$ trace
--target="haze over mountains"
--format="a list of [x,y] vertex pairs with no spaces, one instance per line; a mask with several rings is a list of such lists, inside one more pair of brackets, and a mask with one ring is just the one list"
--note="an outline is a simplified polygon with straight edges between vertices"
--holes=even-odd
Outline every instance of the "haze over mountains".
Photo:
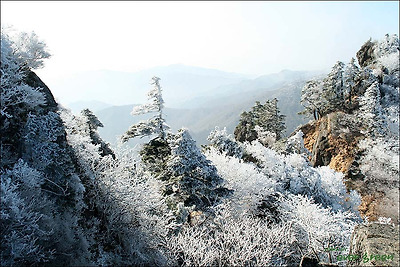
[[[163,97],[167,106],[177,108],[181,107],[182,103],[194,97],[212,95],[216,87],[234,84],[253,77],[248,75],[224,72],[218,70],[176,64],[172,65],[156,67],[136,72],[124,72],[105,70],[82,72],[66,77],[51,85],[57,93],[58,92],[64,103],[72,103],[82,101],[96,101],[114,105],[139,104],[145,102],[147,98],[147,94],[150,79],[154,76],[160,77],[163,90]],[[75,94],[67,94],[63,92],[71,92],[72,90]]]
[[[294,71],[286,70],[276,73],[253,78],[242,74],[227,73],[222,71],[181,65],[172,65],[165,67],[159,67],[135,73],[128,73],[109,71],[92,72],[80,75],[66,83],[60,85],[60,87],[80,87],[85,93],[82,98],[89,97],[91,91],[93,101],[80,101],[67,105],[76,113],[85,108],[89,108],[97,115],[104,125],[99,131],[102,137],[110,143],[115,144],[118,136],[123,134],[131,125],[147,117],[145,116],[130,116],[133,106],[146,102],[146,94],[149,87],[148,80],[154,76],[160,76],[166,108],[165,112],[167,122],[174,132],[182,127],[187,127],[198,144],[206,144],[208,134],[217,126],[221,128],[226,127],[229,133],[232,133],[239,120],[241,112],[250,108],[257,101],[264,101],[275,97],[279,100],[278,104],[282,114],[286,115],[287,133],[291,133],[298,125],[307,122],[305,118],[296,114],[303,109],[300,104],[301,90],[305,81],[321,73],[316,72]],[[135,144],[144,140],[130,141]],[[113,106],[109,103],[121,103]]]
[[[187,108],[177,109],[165,107],[166,121],[171,127],[172,131],[176,131],[182,127],[186,127],[198,144],[206,144],[209,133],[217,126],[222,129],[226,126],[228,133],[233,133],[234,129],[238,123],[241,113],[251,107],[257,99],[267,99],[278,98],[280,102],[279,106],[282,114],[286,115],[286,124],[287,128],[286,132],[289,134],[299,125],[308,121],[304,117],[296,114],[303,109],[299,103],[301,93],[301,89],[304,83],[300,82],[296,84],[283,86],[279,89],[264,92],[247,94],[236,94],[229,97],[212,99],[216,104],[219,100],[224,101],[219,105],[211,105],[207,107]],[[99,128],[100,135],[108,142],[115,145],[117,141],[117,136],[122,135],[131,125],[149,117],[149,115],[131,116],[130,113],[134,105],[126,105],[122,106],[115,106],[94,112],[103,124],[104,128]],[[132,145],[147,141],[147,139],[138,139],[130,141]]]

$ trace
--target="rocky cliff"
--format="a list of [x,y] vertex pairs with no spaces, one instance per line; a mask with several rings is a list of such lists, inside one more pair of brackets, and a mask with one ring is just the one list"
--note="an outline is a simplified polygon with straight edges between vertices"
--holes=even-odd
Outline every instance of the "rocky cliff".
[[[382,42],[368,40],[357,53],[357,57],[360,68],[353,76],[348,70],[344,70],[340,76],[345,86],[344,94],[348,94],[347,101],[333,111],[298,128],[304,133],[304,145],[311,153],[309,160],[314,167],[321,166],[329,166],[336,171],[344,173],[344,178],[348,189],[355,189],[361,194],[362,202],[359,208],[361,215],[371,221],[375,221],[380,217],[389,217],[395,222],[399,222],[399,190],[399,182],[398,178],[399,172],[398,152],[399,148],[398,137],[398,128],[399,66],[398,59],[399,55],[398,36],[387,36]],[[350,77],[354,80],[349,83]]]
[[[303,132],[304,145],[310,152],[309,159],[312,166],[328,166],[336,171],[344,173],[344,182],[348,190],[357,190],[361,196],[361,203],[358,208],[359,212],[366,222],[355,227],[351,239],[350,250],[348,254],[339,256],[343,263],[347,261],[348,266],[399,266],[399,117],[399,40],[396,35],[392,36],[386,35],[385,39],[379,42],[370,40],[365,43],[356,54],[360,68],[353,67],[355,75],[351,74],[349,68],[335,73],[341,82],[334,84],[332,93],[340,96],[337,85],[341,84],[345,89],[341,95],[347,95],[347,99],[340,105],[335,106],[335,110],[327,112],[320,117],[298,128]],[[322,92],[326,91],[333,72],[322,83]],[[333,105],[328,99],[318,99],[320,105]],[[323,264],[316,261],[314,264]],[[319,108],[316,104],[313,108]]]
[[[348,189],[355,189],[361,194],[362,200],[359,210],[362,216],[367,218],[371,221],[377,220],[380,216],[392,218],[396,223],[399,219],[398,210],[398,191],[394,190],[398,187],[398,181],[393,183],[380,179],[367,179],[360,167],[361,163],[360,161],[367,151],[365,148],[360,148],[359,143],[366,138],[359,121],[355,116],[341,112],[335,112],[327,115],[318,120],[304,125],[299,128],[304,134],[304,142],[305,146],[312,154],[309,159],[311,163],[314,167],[321,166],[329,166],[336,171],[344,173],[344,178]],[[392,207],[388,212],[387,208],[388,205]],[[389,196],[388,191],[392,192]]]

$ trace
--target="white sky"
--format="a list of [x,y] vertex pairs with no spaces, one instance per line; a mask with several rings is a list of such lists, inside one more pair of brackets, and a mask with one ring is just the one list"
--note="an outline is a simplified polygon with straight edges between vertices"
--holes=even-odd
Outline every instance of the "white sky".
[[368,38],[381,39],[385,33],[399,33],[399,5],[398,1],[388,2],[220,2],[139,2],[120,1],[83,2],[77,1],[61,2],[7,2],[1,1],[1,25],[12,24],[17,30],[34,31],[46,42],[53,56],[46,63],[46,67],[38,72],[45,81],[51,81],[64,74],[77,71],[107,69],[112,70],[135,71],[155,66],[174,64],[178,63],[240,73],[261,75],[279,71],[283,69],[300,70],[316,70],[330,68],[337,60],[348,61]]

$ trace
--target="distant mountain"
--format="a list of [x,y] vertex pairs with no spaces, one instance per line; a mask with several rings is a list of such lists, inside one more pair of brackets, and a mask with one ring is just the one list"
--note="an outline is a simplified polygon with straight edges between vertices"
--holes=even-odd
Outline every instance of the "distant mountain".
[[94,112],[97,111],[113,106],[111,105],[103,102],[97,101],[77,101],[79,102],[75,102],[65,105],[69,108],[70,108],[73,113],[76,114],[83,110],[84,109],[89,109]]
[[[222,96],[210,96],[199,98],[189,101],[179,109],[171,108],[165,108],[166,118],[167,123],[171,126],[173,131],[175,131],[182,127],[187,127],[198,144],[203,144],[207,143],[207,137],[212,130],[217,126],[221,128],[226,127],[229,133],[233,133],[242,112],[251,108],[257,100],[262,102],[276,97],[279,100],[278,105],[282,114],[286,115],[287,134],[290,134],[298,125],[303,124],[308,121],[304,117],[296,114],[303,109],[300,104],[301,90],[307,79],[311,78],[316,73],[294,72],[290,72],[286,71],[274,75],[263,76],[254,80],[254,84],[249,81],[248,84],[253,84],[252,90],[244,90]],[[115,144],[117,135],[121,135],[133,124],[142,119],[148,118],[148,116],[131,116],[130,113],[134,105],[127,105],[125,106],[115,106],[95,112],[98,117],[103,123],[105,127],[98,130],[101,136],[109,142]],[[243,82],[239,82],[236,86],[232,84],[231,88],[239,88]],[[132,145],[141,141],[139,140],[133,140]],[[284,77],[289,78],[284,81]]]
[[115,105],[122,105],[134,103],[141,103],[145,102],[147,98],[146,93],[150,87],[149,82],[153,76],[157,76],[161,78],[161,84],[163,88],[164,101],[171,107],[180,107],[181,103],[186,101],[194,97],[206,96],[214,93],[213,89],[218,87],[237,83],[250,77],[245,75],[225,72],[217,70],[176,64],[168,66],[158,67],[136,72],[122,72],[106,70],[82,72],[58,81],[52,85],[53,90],[60,92],[70,92],[65,97],[64,102],[74,102],[92,100],[108,103]]
[[284,87],[288,85],[308,80],[312,78],[323,74],[323,72],[297,71],[283,70],[283,71],[276,73],[260,76],[254,79],[247,79],[235,84],[223,85],[213,89],[213,94],[207,94],[206,96],[194,97],[190,100],[185,102],[181,107],[188,108],[194,108],[215,105],[220,105],[220,103],[225,103],[225,99],[221,102],[222,98],[228,98],[231,102],[233,96],[237,95],[237,102],[244,98],[243,97],[247,98],[251,95],[257,96],[261,93],[275,90],[278,88]]

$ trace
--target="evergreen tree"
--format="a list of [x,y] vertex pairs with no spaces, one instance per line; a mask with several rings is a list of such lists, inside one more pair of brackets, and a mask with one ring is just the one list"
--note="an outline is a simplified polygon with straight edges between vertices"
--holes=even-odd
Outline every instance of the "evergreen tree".
[[369,133],[373,136],[382,136],[385,134],[387,127],[385,119],[384,111],[383,111],[380,103],[381,97],[380,91],[380,87],[378,82],[374,82],[370,87],[368,87],[364,95],[360,100],[360,109],[361,115],[367,128]]
[[85,109],[81,111],[81,115],[83,119],[85,125],[81,127],[86,130],[84,134],[88,135],[90,137],[91,141],[94,145],[100,145],[101,155],[103,156],[110,155],[114,158],[115,158],[115,154],[114,153],[107,143],[104,142],[99,135],[98,131],[98,127],[104,127],[104,126],[100,120],[93,114],[93,112],[88,109]]
[[285,116],[280,114],[279,109],[277,105],[278,101],[276,98],[272,100],[267,100],[265,104],[261,104],[259,101],[257,101],[250,112],[243,112],[240,119],[239,124],[236,128],[234,133],[236,140],[242,142],[246,141],[250,142],[260,137],[257,133],[265,133],[269,132],[276,136],[276,141],[280,139],[285,128],[284,122]]
[[236,140],[240,142],[244,142],[246,141],[251,142],[257,139],[257,133],[254,129],[255,126],[253,114],[251,111],[249,112],[244,111],[240,116],[239,123],[236,127],[234,131],[234,135]]
[[280,114],[280,111],[278,107],[278,100],[279,99],[275,98],[274,99],[266,103],[267,105],[267,111],[265,114],[267,118],[266,129],[271,131],[271,132],[275,133],[277,141],[278,140],[280,140],[285,129],[286,129],[285,124],[285,115]]
[[300,101],[303,106],[304,106],[305,110],[298,113],[300,114],[304,114],[307,116],[311,113],[314,119],[314,120],[318,120],[322,115],[323,104],[322,93],[322,82],[318,80],[311,80],[306,83],[302,90],[301,101]]
[[344,66],[345,66],[343,62],[338,61],[333,67],[331,71],[325,79],[324,78],[323,85],[322,94],[323,98],[327,101],[323,111],[323,115],[339,110],[344,110]]
[[352,110],[354,106],[353,100],[352,100],[354,96],[358,96],[359,94],[358,89],[360,81],[360,71],[358,67],[354,58],[352,58],[350,62],[347,65],[344,72],[344,90],[345,96],[344,94],[346,108],[349,110]]
[[85,109],[81,111],[81,115],[85,117],[87,119],[87,123],[90,130],[93,131],[97,130],[98,127],[104,127],[104,126],[98,118],[94,115],[92,111],[88,109]]
[[139,115],[148,113],[153,112],[157,112],[153,117],[146,121],[140,121],[139,123],[132,125],[126,133],[122,137],[122,141],[125,142],[131,138],[148,136],[154,134],[158,134],[158,137],[164,140],[166,136],[166,132],[169,128],[169,126],[165,124],[165,119],[163,118],[163,114],[162,110],[164,106],[164,101],[162,97],[162,90],[159,82],[160,78],[156,77],[152,77],[151,84],[154,87],[149,91],[148,96],[148,100],[150,100],[150,103],[134,107],[131,113],[133,115]]
[[167,164],[167,170],[170,174],[170,178],[167,185],[166,194],[172,194],[176,198],[178,202],[183,202],[185,206],[190,206],[194,205],[198,208],[202,208],[214,204],[223,189],[218,189],[218,186],[222,181],[217,172],[216,168],[201,152],[197,147],[195,142],[190,135],[187,129],[180,129],[176,135],[170,139],[171,155]]

